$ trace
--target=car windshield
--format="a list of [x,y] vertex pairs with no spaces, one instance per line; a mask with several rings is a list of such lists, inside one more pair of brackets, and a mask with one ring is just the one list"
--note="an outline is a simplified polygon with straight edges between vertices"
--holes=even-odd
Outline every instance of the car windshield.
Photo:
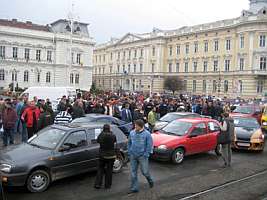
[[86,123],[94,121],[94,118],[90,117],[80,117],[82,118],[77,118],[72,121],[72,123]]
[[254,109],[252,108],[254,107],[250,107],[240,106],[238,107],[232,112],[237,113],[248,114],[252,114]]
[[192,123],[188,122],[178,121],[173,121],[164,128],[162,130],[164,133],[173,135],[182,136],[188,133],[189,129],[192,127]]
[[161,118],[160,119],[159,121],[167,122],[171,122],[177,119],[183,118],[181,117],[183,116],[176,114],[172,113],[168,113],[170,114],[167,114]]
[[256,119],[252,118],[234,118],[234,121],[235,127],[253,128],[260,128],[260,126]]
[[52,128],[46,128],[39,132],[31,138],[28,140],[28,144],[39,147],[39,148],[54,149],[63,137],[64,136],[66,132],[63,130]]

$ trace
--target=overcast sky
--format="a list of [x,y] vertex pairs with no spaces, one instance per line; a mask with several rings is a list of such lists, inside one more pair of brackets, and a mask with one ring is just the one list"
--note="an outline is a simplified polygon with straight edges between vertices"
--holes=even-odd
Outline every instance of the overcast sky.
[[229,18],[238,17],[243,9],[248,9],[249,5],[249,0],[0,0],[0,18],[6,18],[10,19],[14,18],[25,21],[27,20],[41,24],[47,24],[59,19],[67,17],[71,9],[72,1],[74,4],[74,14],[83,22],[90,23],[89,28],[90,33],[97,43],[101,43],[106,41],[113,37],[120,37],[129,32],[139,33],[146,32],[150,32],[154,27],[162,29],[175,29],[180,27],[209,22]]

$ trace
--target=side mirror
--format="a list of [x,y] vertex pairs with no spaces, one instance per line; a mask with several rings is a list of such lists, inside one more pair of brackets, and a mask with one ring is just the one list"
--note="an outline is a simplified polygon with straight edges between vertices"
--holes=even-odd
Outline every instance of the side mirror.
[[71,147],[67,145],[63,145],[59,148],[59,152],[63,152],[68,151],[72,148]]

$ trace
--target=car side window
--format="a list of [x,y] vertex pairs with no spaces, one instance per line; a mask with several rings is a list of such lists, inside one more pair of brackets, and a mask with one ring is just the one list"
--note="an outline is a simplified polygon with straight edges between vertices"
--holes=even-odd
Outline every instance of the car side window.
[[198,135],[202,135],[206,134],[206,127],[205,123],[200,123],[196,125],[191,133],[192,134],[197,136]]
[[220,131],[220,127],[217,123],[211,122],[208,123],[208,128],[209,132],[216,132]]
[[94,128],[92,129],[88,129],[87,132],[87,137],[88,143],[92,143],[92,141],[97,140],[98,137],[102,131],[102,128]]
[[76,131],[78,132],[74,132],[69,135],[65,141],[63,145],[66,146],[70,147],[70,149],[74,149],[82,147],[87,145],[87,142],[86,135],[85,131]]

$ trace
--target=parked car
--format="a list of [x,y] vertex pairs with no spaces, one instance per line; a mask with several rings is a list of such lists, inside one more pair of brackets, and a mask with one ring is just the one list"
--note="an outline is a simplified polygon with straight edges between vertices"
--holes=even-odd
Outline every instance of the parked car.
[[262,118],[261,119],[261,123],[263,131],[265,131],[266,134],[267,132],[267,106],[265,106],[263,110]]
[[[199,118],[200,116],[200,115],[196,113],[186,112],[171,112],[173,113],[169,113],[159,119],[156,123],[154,128],[154,132],[162,129],[168,124],[173,121],[178,119],[185,118]],[[148,127],[148,124],[145,125]]]
[[183,162],[185,156],[215,150],[216,154],[220,155],[220,145],[217,145],[217,135],[219,134],[220,130],[219,122],[215,120],[207,118],[193,118],[189,119],[180,119],[173,121],[161,130],[152,134],[154,147],[154,152],[152,158],[160,160],[167,161],[171,160],[174,164],[179,164]]
[[128,123],[119,119],[108,115],[100,114],[88,114],[84,116],[86,117],[78,118],[73,120],[72,123],[78,124],[83,124],[95,122],[98,123],[98,122],[103,123],[112,124],[118,126],[119,129],[127,136],[128,136],[130,132],[133,128],[133,124],[132,123]]
[[261,122],[262,112],[260,106],[258,105],[240,105],[242,106],[237,106],[233,111],[231,114],[232,117],[237,116],[239,116],[241,114],[244,116],[250,117],[254,117],[260,124]]
[[235,140],[233,141],[232,148],[237,149],[241,149],[258,151],[262,151],[264,150],[265,142],[265,137],[261,129],[261,127],[257,120],[254,118],[241,115],[239,116],[235,116],[233,117],[235,126]]
[[[103,124],[80,125],[74,124],[64,125],[53,125],[42,130],[35,135],[26,143],[15,146],[11,146],[0,152],[0,170],[2,174],[2,178],[4,185],[11,186],[22,186],[26,185],[27,189],[31,192],[42,192],[47,189],[51,182],[67,177],[90,171],[96,170],[99,152],[99,144],[96,143],[96,139],[102,130]],[[113,172],[117,173],[120,172],[127,160],[127,139],[123,132],[115,126],[111,126],[113,133],[116,134],[119,152],[114,164]]]

